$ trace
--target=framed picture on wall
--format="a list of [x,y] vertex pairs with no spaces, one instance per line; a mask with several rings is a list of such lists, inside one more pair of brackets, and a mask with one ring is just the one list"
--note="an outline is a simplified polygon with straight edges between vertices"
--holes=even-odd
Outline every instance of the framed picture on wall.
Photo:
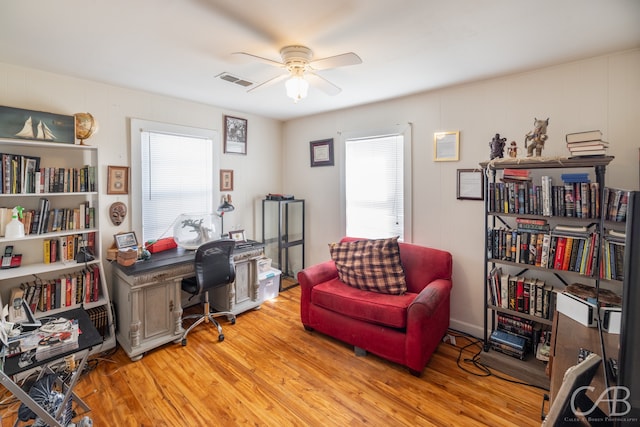
[[128,194],[129,183],[128,182],[129,172],[129,168],[124,166],[108,166],[107,194]]
[[233,170],[222,170],[221,168],[220,173],[220,191],[233,191]]
[[448,132],[438,132],[434,133],[434,161],[459,161],[459,131],[450,131]]
[[482,170],[472,169],[457,169],[457,199],[480,200],[484,200],[484,178]]
[[324,166],[334,166],[333,138],[329,139],[319,140],[310,142],[310,157],[311,167]]
[[247,128],[248,124],[246,119],[245,119],[224,115],[224,153],[228,153],[247,154]]

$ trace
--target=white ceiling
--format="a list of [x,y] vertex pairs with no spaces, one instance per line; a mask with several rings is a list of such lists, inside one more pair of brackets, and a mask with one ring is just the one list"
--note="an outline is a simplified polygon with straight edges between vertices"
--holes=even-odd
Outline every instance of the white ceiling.
[[[640,0],[632,0],[380,0],[4,0],[0,9],[0,61],[214,105],[224,108],[283,120],[387,99],[465,82],[518,72],[640,46]],[[312,88],[308,97],[296,104],[286,97],[283,82],[248,93],[245,88],[215,78],[223,71],[258,83],[278,75],[281,71],[264,63],[251,61],[231,53],[242,51],[279,61],[280,47],[300,43],[311,48],[316,59],[353,51],[362,58],[363,64],[318,72],[343,90],[333,97]]]

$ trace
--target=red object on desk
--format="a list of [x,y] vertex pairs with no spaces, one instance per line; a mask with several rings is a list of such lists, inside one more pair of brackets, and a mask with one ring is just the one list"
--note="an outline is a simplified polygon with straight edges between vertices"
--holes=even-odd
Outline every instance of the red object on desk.
[[173,238],[164,238],[159,240],[145,247],[151,253],[157,253],[178,247],[175,241]]

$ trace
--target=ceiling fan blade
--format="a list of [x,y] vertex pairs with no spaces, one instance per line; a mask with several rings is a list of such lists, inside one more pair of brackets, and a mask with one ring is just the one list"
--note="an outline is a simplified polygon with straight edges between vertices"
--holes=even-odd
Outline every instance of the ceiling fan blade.
[[263,88],[268,87],[281,81],[287,78],[290,75],[285,73],[272,78],[252,87],[251,88],[247,90],[247,92],[251,92],[260,88]]
[[333,96],[338,94],[341,92],[341,88],[340,88],[319,75],[314,73],[309,72],[305,73],[305,77],[309,82],[313,86],[319,89],[329,95]]
[[280,67],[284,67],[283,63],[259,56],[244,52],[234,52],[231,54],[236,55],[240,55],[252,58],[272,66]]
[[342,54],[320,59],[316,60],[310,62],[310,66],[315,70],[323,70],[345,66],[361,64],[362,62],[361,58],[356,54],[352,52]]

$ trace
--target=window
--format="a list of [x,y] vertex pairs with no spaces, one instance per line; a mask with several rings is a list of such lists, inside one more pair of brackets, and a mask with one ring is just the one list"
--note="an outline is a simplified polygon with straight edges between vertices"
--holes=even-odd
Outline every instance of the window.
[[142,231],[142,242],[172,236],[174,222],[179,215],[185,213],[215,213],[214,201],[218,199],[219,143],[217,135],[214,131],[132,120],[132,165],[140,164],[132,169],[132,193],[134,229]]
[[389,135],[345,139],[344,191],[346,236],[373,238],[381,238],[399,236],[401,240],[408,240],[406,209],[410,201],[405,198],[405,194],[409,194],[406,187],[405,174],[410,176],[405,165],[406,151],[409,145],[405,140],[405,135],[398,133]]

